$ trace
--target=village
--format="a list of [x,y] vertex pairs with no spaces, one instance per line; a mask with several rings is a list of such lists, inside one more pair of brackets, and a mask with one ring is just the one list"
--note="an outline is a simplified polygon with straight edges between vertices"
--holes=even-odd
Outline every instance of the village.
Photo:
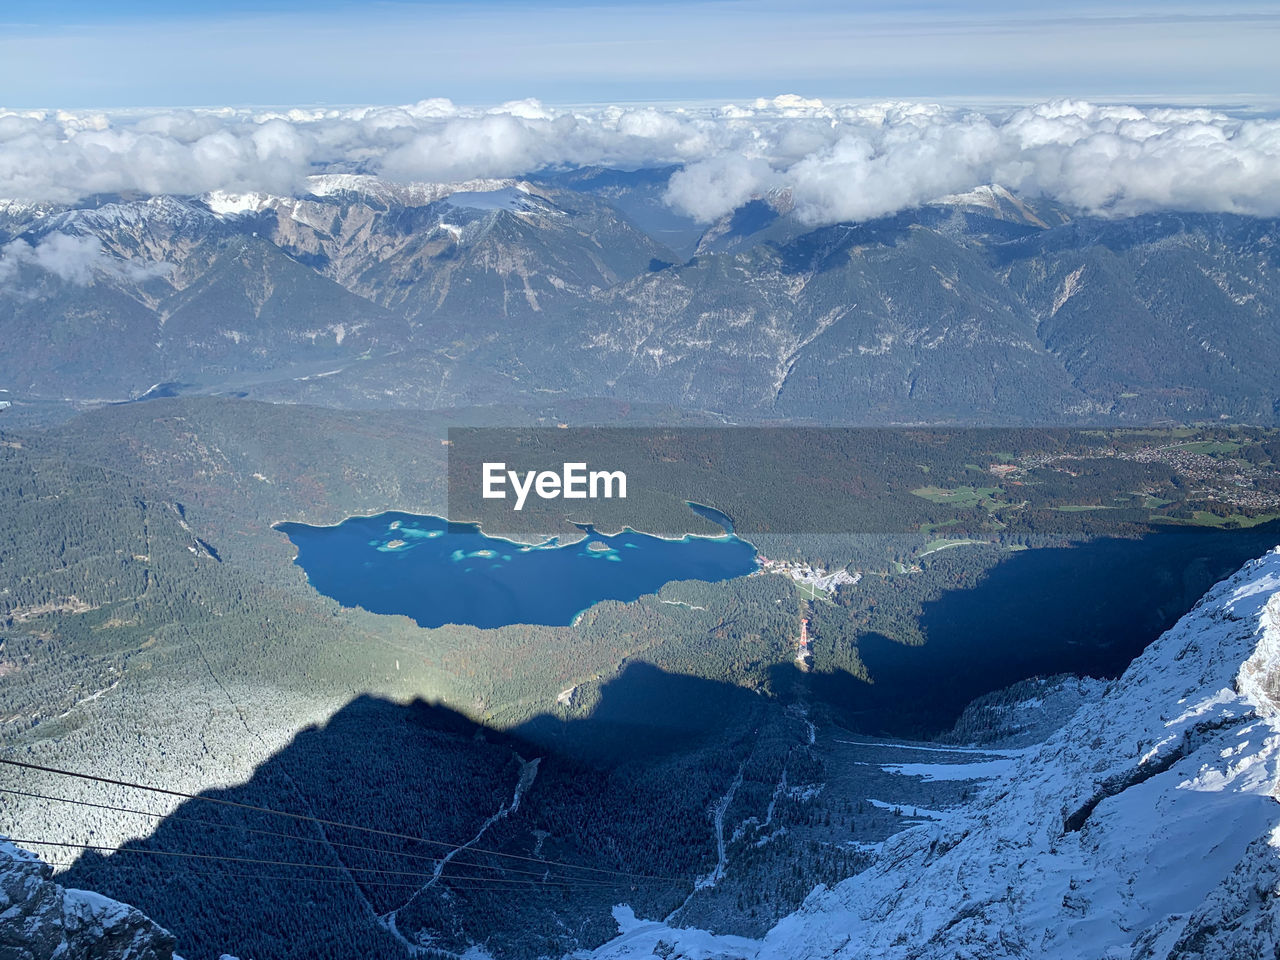
[[787,576],[798,582],[826,592],[831,592],[843,585],[855,585],[862,579],[861,572],[850,573],[845,567],[831,572],[801,561],[773,560],[761,555],[758,559],[761,573],[779,574]]
[[1037,468],[1052,467],[1074,475],[1070,462],[1112,458],[1140,463],[1163,463],[1172,468],[1182,480],[1190,481],[1189,492],[1214,499],[1232,507],[1259,512],[1280,511],[1280,492],[1257,482],[1270,476],[1270,471],[1248,461],[1230,455],[1233,443],[1225,442],[1212,452],[1203,452],[1206,446],[1215,446],[1204,441],[1193,440],[1159,445],[1147,445],[1130,450],[1101,448],[1086,455],[1039,453],[1019,458],[1016,464],[990,464],[988,472],[1000,478],[1011,478]]

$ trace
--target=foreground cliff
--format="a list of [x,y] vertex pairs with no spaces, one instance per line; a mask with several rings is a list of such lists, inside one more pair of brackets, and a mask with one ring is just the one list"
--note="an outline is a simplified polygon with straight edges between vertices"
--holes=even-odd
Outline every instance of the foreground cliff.
[[620,908],[621,935],[591,955],[596,958],[836,958],[890,960],[1035,958],[1251,960],[1279,955],[1280,938],[1280,806],[1277,802],[1280,759],[1280,554],[1278,549],[1213,588],[1200,603],[1046,742],[1026,752],[973,802],[933,822],[890,838],[873,868],[828,890],[819,889],[760,942],[636,921]]
[[0,958],[7,960],[44,960],[49,957],[70,960],[172,960],[175,938],[134,908],[87,891],[66,889],[52,881],[52,868],[29,853],[0,838]]

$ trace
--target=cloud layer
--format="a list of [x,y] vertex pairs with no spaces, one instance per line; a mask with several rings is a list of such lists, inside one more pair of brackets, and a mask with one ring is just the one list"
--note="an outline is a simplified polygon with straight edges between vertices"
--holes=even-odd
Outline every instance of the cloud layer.
[[34,245],[20,238],[0,246],[0,290],[16,279],[21,266],[29,265],[51,274],[63,281],[83,286],[91,282],[97,274],[108,274],[133,282],[141,282],[163,275],[172,269],[171,264],[139,260],[125,260],[110,256],[96,237],[74,236],[55,232],[41,239]]
[[1280,121],[1201,109],[1109,107],[1064,99],[1002,112],[977,112],[919,103],[833,104],[787,96],[745,104],[701,108],[641,107],[557,110],[528,99],[485,110],[459,108],[447,100],[427,100],[410,106],[279,111],[215,110],[130,113],[0,112],[0,198],[69,204],[94,193],[201,194],[215,190],[288,194],[305,192],[308,175],[359,171],[406,183],[520,176],[551,167],[679,164],[666,195],[671,207],[705,222],[724,215],[755,196],[789,190],[799,217],[816,224],[877,217],[989,183],[1060,200],[1085,212],[1117,216],[1160,210],[1213,211],[1280,216]]

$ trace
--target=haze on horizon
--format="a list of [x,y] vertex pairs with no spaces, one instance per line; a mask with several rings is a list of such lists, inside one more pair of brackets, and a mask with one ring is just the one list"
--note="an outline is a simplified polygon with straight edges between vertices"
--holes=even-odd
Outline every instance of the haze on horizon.
[[1166,4],[1078,0],[1041,12],[1008,0],[835,3],[830,0],[804,0],[785,6],[749,0],[604,4],[568,0],[555,4],[494,0],[466,4],[425,0],[356,4],[342,0],[250,2],[197,0],[180,8],[150,0],[110,3],[12,1],[0,15],[0,88],[8,108],[112,108],[228,105],[410,103],[432,96],[481,105],[531,97],[558,104],[742,99],[793,91],[808,97],[1026,102],[1060,96],[1122,101],[1273,105],[1280,86],[1280,14],[1272,4],[1235,0],[1213,8],[1178,0]]

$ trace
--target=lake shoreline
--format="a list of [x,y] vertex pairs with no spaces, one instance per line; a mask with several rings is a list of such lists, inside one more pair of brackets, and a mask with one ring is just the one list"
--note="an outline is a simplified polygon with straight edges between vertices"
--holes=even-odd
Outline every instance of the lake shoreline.
[[617,533],[602,532],[589,524],[576,525],[581,535],[571,541],[554,537],[532,543],[486,534],[478,522],[453,522],[439,515],[385,511],[369,516],[352,516],[337,524],[321,525],[282,521],[272,526],[289,537],[296,550],[293,562],[303,570],[311,587],[345,607],[359,607],[373,613],[407,616],[426,629],[453,623],[488,628],[517,624],[570,627],[584,611],[605,600],[631,602],[660,590],[666,583],[682,580],[717,581],[751,575],[760,569],[756,546],[728,531],[716,537],[685,533],[679,537],[662,537],[625,526]]
[[[485,532],[480,521],[451,520],[447,517],[437,513],[414,513],[408,510],[389,508],[373,513],[352,514],[334,523],[316,523],[306,520],[281,519],[270,523],[270,529],[279,531],[285,524],[300,524],[309,527],[327,529],[339,527],[352,520],[372,520],[393,513],[439,520],[450,525],[476,527],[476,532],[491,539],[503,540],[518,546],[536,549],[551,545],[570,546],[589,539],[593,533],[603,537],[616,537],[629,533],[677,543],[692,540],[727,540],[731,538],[749,543],[735,533],[732,517],[712,506],[691,501],[683,501],[694,513],[721,527],[726,532],[719,536],[689,531],[670,536],[638,530],[628,524],[612,531],[600,528],[590,521],[579,522],[566,517],[565,521],[577,529],[578,533],[550,534],[541,541],[523,540],[504,534],[491,534]],[[707,515],[708,512],[724,519],[723,523]]]

